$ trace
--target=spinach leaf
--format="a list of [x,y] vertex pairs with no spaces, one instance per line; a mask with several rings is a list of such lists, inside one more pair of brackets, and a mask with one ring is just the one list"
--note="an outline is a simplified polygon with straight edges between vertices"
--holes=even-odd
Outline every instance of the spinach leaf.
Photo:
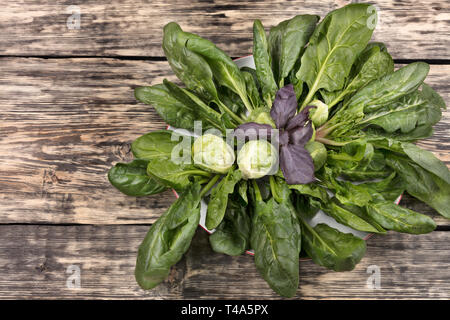
[[[350,73],[345,89],[335,92],[333,96],[326,99],[329,109],[335,105],[372,81],[381,77],[394,71],[394,63],[392,57],[387,52],[383,51],[377,46],[371,46],[370,50],[365,49],[357,59]],[[325,93],[321,91],[323,97]]]
[[347,169],[340,170],[340,173],[342,177],[348,180],[353,181],[360,181],[388,177],[392,170],[390,168],[378,170],[363,169],[355,168],[356,169],[351,169],[345,170]]
[[108,171],[108,178],[111,184],[124,194],[137,197],[160,193],[166,190],[166,187],[160,184],[149,176],[148,176],[146,172],[148,160],[136,159],[129,163],[118,163]]
[[270,28],[269,34],[267,38],[269,57],[271,64],[272,71],[276,84],[280,84],[280,63],[282,52],[281,54],[282,48],[282,40],[284,31],[286,27],[290,20],[284,20],[277,25]]
[[446,109],[446,105],[444,100],[443,99],[435,90],[425,83],[423,83],[421,88],[421,92],[424,97],[431,103],[438,106],[442,109]]
[[[288,75],[301,55],[301,53],[308,42],[312,34],[319,19],[319,16],[313,15],[298,15],[293,18],[282,22],[276,28],[271,28],[268,41],[269,43],[269,51],[272,58],[272,70],[274,70],[274,75],[280,88],[284,86],[284,80]],[[279,65],[274,67],[274,63]]]
[[360,185],[369,189],[372,195],[376,194],[384,200],[392,201],[393,202],[406,190],[406,186],[404,182],[396,172],[392,172],[390,175],[378,181],[373,181],[361,183]]
[[152,289],[167,278],[171,267],[179,261],[187,250],[195,233],[200,219],[199,197],[200,189],[200,184],[193,183],[186,191],[186,195],[177,199],[169,208],[150,228],[139,248],[135,271],[136,280],[141,288],[146,289]]
[[434,174],[438,177],[443,180],[450,185],[450,172],[446,165],[440,160],[431,152],[418,147],[414,144],[405,142],[401,142],[401,146],[406,155],[413,161],[420,166],[426,170]]
[[390,138],[399,141],[413,142],[418,140],[427,138],[433,135],[433,128],[429,125],[420,125],[411,131],[406,133],[398,131],[390,133],[381,128],[371,127],[366,128],[364,133],[366,137],[385,138]]
[[245,71],[241,71],[246,84],[247,93],[250,100],[255,109],[259,108],[259,107],[263,106],[258,89],[257,85],[253,76],[250,72]]
[[385,76],[373,81],[353,95],[348,102],[348,112],[355,112],[362,108],[365,113],[373,112],[390,103],[416,90],[423,82],[429,71],[429,65],[422,62],[415,62],[401,68],[393,73],[385,75]]
[[183,190],[191,184],[190,177],[194,176],[205,177],[211,177],[212,174],[198,168],[191,164],[179,164],[174,162],[169,159],[156,158],[149,161],[147,168],[147,173],[161,184],[175,189],[176,190]]
[[265,31],[260,20],[255,20],[253,26],[253,57],[255,62],[256,68],[256,73],[261,89],[262,97],[268,107],[271,107],[276,93],[278,89],[271,67],[271,60],[268,49],[268,44]]
[[250,216],[246,213],[246,208],[230,198],[228,202],[224,218],[217,228],[215,232],[208,237],[212,248],[216,252],[222,253],[233,256],[242,255],[249,246],[250,240],[250,235],[251,221]]
[[329,200],[329,197],[327,193],[326,189],[317,184],[309,183],[311,184],[308,184],[288,185],[289,188],[295,190],[300,194],[303,195],[307,195],[321,200],[325,202]]
[[238,193],[240,197],[242,204],[246,206],[249,203],[248,198],[247,192],[248,188],[248,184],[246,180],[240,180],[238,184]]
[[282,296],[286,297],[290,297],[294,296],[298,287],[299,275],[299,265],[300,241],[301,233],[298,223],[294,217],[291,209],[285,202],[279,203],[272,198],[266,202],[259,200],[254,201],[254,212],[252,221],[251,242],[251,246],[255,253],[254,257],[256,266],[261,275],[273,290]]
[[[349,202],[345,203],[349,206],[347,207],[339,205],[343,202],[335,200],[327,203],[322,206],[322,210],[327,214],[334,218],[337,222],[350,227],[356,230],[367,232],[379,233],[378,228],[374,226],[369,222],[362,218],[352,210],[348,210],[353,204]],[[341,199],[335,197],[339,200]]]
[[367,214],[376,221],[383,227],[389,230],[393,230],[406,233],[419,234],[427,233],[433,231],[436,227],[436,225],[430,217],[399,206],[389,201],[380,201],[382,202],[369,203],[367,206]]
[[366,245],[365,241],[349,233],[343,233],[325,224],[319,224],[313,228],[306,223],[302,221],[302,238],[303,248],[315,263],[335,271],[348,271],[353,270],[356,265],[362,258],[366,251]]
[[[220,114],[206,104],[200,99],[187,90],[179,87],[173,83],[165,79],[164,79],[163,83],[174,97],[180,101],[185,105],[195,112],[196,117],[194,121],[204,120],[205,123],[201,125],[203,125],[205,129],[212,127],[218,128],[219,130],[222,129],[220,122]],[[192,130],[194,130],[194,123],[192,123]]]
[[[332,190],[335,194],[336,198],[342,203],[347,204],[353,204],[359,206],[363,206],[373,199],[368,189],[362,186],[352,183],[348,181],[338,181],[335,176],[337,175],[328,167],[324,167],[324,170],[320,172],[320,176],[322,181],[328,189]],[[328,209],[328,211],[332,211]]]
[[391,154],[389,154],[386,159],[388,165],[392,167],[405,182],[407,192],[416,198],[426,203],[446,218],[450,218],[450,185],[444,181],[441,177],[437,176],[405,158]]
[[[214,102],[218,105],[222,113],[226,113],[240,124],[242,120],[220,101],[214,81],[215,78],[220,84],[231,87],[232,90],[236,90],[246,106],[251,109],[246,94],[244,82],[239,69],[229,57],[209,41],[195,35],[188,33],[182,31],[178,24],[171,22],[164,27],[163,48],[169,63],[177,77],[185,83],[187,87],[209,103]],[[200,98],[186,90],[185,91],[198,105],[202,105]],[[188,47],[188,42],[191,49],[198,52],[191,51]]]
[[[131,148],[132,152],[135,157],[140,159],[151,160],[156,158],[161,159],[170,159],[172,156],[172,150],[180,143],[179,140],[180,137],[184,139],[186,138],[190,141],[192,138],[167,130],[160,130],[145,134],[138,138],[132,143]],[[190,142],[189,147],[190,152]],[[190,159],[190,153],[189,156]]]
[[214,78],[219,85],[227,87],[239,95],[247,109],[250,111],[253,107],[248,100],[245,81],[238,67],[227,54],[214,45],[212,42],[197,35],[190,33],[184,32],[183,37],[185,39],[185,44],[188,49],[202,56],[208,63],[212,71]]
[[374,13],[370,12],[368,4],[351,4],[333,11],[328,14],[317,27],[310,39],[309,44],[302,57],[300,68],[296,75],[298,79],[307,83],[309,90],[308,94],[301,107],[302,110],[312,99],[317,91],[322,88],[328,91],[333,91],[342,89],[345,80],[348,76],[352,66],[358,56],[366,46],[371,37],[374,28],[368,28],[368,20]]
[[208,204],[206,220],[205,226],[210,230],[211,230],[217,227],[221,222],[225,214],[226,209],[229,196],[231,194],[234,192],[235,185],[238,183],[242,176],[241,172],[238,170],[230,170],[226,176],[220,181],[216,187],[212,190],[209,203]]
[[392,169],[387,166],[385,160],[384,155],[381,151],[374,149],[372,143],[367,143],[367,147],[362,144],[355,149],[351,150],[344,151],[345,146],[342,150],[354,159],[360,158],[361,151],[358,148],[364,148],[364,154],[361,159],[362,160],[345,160],[343,155],[340,160],[332,159],[330,157],[329,165],[333,165],[336,171],[347,180],[354,181],[361,181],[374,179],[387,177],[392,173]]
[[365,207],[361,207],[354,205],[348,204],[344,204],[340,202],[339,202],[337,198],[333,198],[332,201],[336,206],[341,208],[346,211],[349,212],[354,215],[365,221],[373,227],[377,231],[367,231],[381,234],[385,234],[386,230],[378,223],[367,214]]
[[301,212],[302,216],[307,217],[305,218],[311,219],[316,215],[319,210],[320,206],[316,206],[314,200],[313,200],[309,197],[304,195],[297,192],[295,192],[293,196],[294,198],[293,203],[294,207],[297,212]]
[[439,107],[431,103],[423,97],[419,91],[416,91],[380,108],[374,112],[366,113],[365,117],[360,123],[360,125],[370,124],[381,127],[386,131],[390,133],[399,130],[403,133],[407,133],[412,131],[418,126],[422,125],[431,126],[438,122],[441,117],[441,111]]
[[422,149],[411,143],[407,142],[402,142],[387,138],[383,139],[372,140],[372,143],[378,147],[408,156],[411,160],[424,169],[434,174],[448,184],[450,184],[450,172],[446,165],[442,161],[435,157],[433,153],[429,151]]
[[166,57],[172,69],[179,79],[189,88],[208,101],[214,101],[217,97],[217,91],[214,83],[212,70],[206,60],[200,55],[190,50],[185,47],[186,40],[183,32],[178,24],[174,22],[171,22],[164,26],[163,42],[162,46]]
[[[374,149],[372,144],[368,142],[364,141],[356,141],[347,144],[340,148],[338,152],[330,150],[327,157],[330,161],[327,162],[332,163],[337,165],[335,166],[347,168],[355,166],[355,165],[361,168],[367,167],[371,160],[374,154]],[[339,161],[332,161],[337,160]]]
[[165,122],[172,126],[179,128],[184,128],[190,130],[194,130],[194,121],[199,118],[196,114],[196,110],[191,108],[191,106],[183,104],[182,102],[173,97],[164,85],[159,84],[154,86],[140,87],[136,88],[134,92],[136,99],[142,102],[153,106],[157,112]]

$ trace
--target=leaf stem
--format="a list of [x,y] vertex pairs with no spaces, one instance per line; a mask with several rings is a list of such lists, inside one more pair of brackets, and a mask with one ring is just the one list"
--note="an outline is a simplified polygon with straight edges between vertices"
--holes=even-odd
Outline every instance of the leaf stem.
[[202,198],[215,184],[220,177],[222,175],[218,174],[214,176],[203,188],[200,193],[200,198]]
[[254,109],[247,97],[244,93],[242,93],[238,95],[241,97],[241,98],[247,110],[250,112]]
[[342,142],[339,142],[331,140],[325,138],[317,137],[317,135],[315,141],[325,144],[335,146],[343,146],[351,142],[353,141]]
[[334,106],[340,101],[341,101],[344,96],[345,98],[345,94],[346,96],[348,92],[347,93],[345,89],[344,91],[342,91],[340,95],[334,99],[331,103],[328,104],[329,109],[330,109]]
[[238,116],[232,111],[224,104],[219,100],[218,99],[217,103],[220,107],[222,109],[226,112],[239,124],[243,124],[244,122],[245,121]]
[[208,172],[201,170],[187,170],[182,172],[179,174],[186,175],[191,175],[189,174],[203,176],[210,178],[212,174],[209,172]]
[[277,202],[280,203],[282,202],[282,199],[279,195],[276,189],[276,182],[274,178],[274,176],[269,176],[270,187],[272,195]]
[[342,124],[338,124],[340,123],[328,127],[326,126],[330,123],[329,122],[328,120],[326,123],[317,129],[316,133],[316,137],[319,138],[323,138],[327,136],[332,131],[336,128]]
[[210,179],[206,178],[202,178],[196,181],[200,184],[201,184],[201,185],[206,183],[209,182]]
[[256,182],[256,180],[252,180],[252,184],[254,189],[255,195],[255,199],[258,201],[262,201],[262,198],[260,190]]

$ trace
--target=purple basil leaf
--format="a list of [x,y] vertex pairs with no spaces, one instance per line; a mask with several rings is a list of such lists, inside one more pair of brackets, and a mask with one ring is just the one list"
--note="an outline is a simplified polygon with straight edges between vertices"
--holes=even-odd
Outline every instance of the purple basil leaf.
[[303,127],[304,123],[308,120],[309,116],[309,112],[311,108],[315,108],[315,106],[308,106],[303,109],[303,110],[293,117],[289,119],[285,129],[289,131],[296,127]]
[[289,133],[287,131],[283,131],[279,136],[279,144],[280,146],[287,145],[289,142]]
[[261,138],[265,138],[266,140],[270,140],[272,133],[272,127],[267,124],[261,124],[253,122],[250,122],[239,125],[234,131],[233,134],[238,140],[244,141],[246,139],[253,140]]
[[290,118],[294,116],[297,110],[297,101],[295,92],[292,84],[290,84],[278,90],[271,109],[270,114],[275,123],[276,127],[280,129],[284,128]]
[[291,144],[303,146],[310,140],[313,134],[312,122],[308,122],[307,126],[301,127],[296,127],[288,132],[289,134],[289,140]]
[[281,146],[280,155],[280,163],[281,169],[286,181],[288,185],[297,184],[305,184],[313,182],[315,180],[314,173],[314,168],[313,161],[309,153],[306,149],[299,145],[295,145],[289,144],[290,145]]

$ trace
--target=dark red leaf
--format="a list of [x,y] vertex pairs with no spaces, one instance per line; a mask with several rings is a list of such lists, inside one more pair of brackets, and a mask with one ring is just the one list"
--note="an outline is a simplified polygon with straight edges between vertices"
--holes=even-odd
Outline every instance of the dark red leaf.
[[314,173],[314,166],[313,161],[308,151],[303,147],[299,145],[288,144],[280,147],[280,165],[281,169],[286,181],[288,185],[297,184],[307,184],[312,182],[315,180]]
[[297,110],[297,100],[292,83],[282,88],[277,91],[276,96],[271,109],[270,114],[275,123],[276,127],[280,129],[284,128],[290,118],[294,116]]
[[287,145],[289,142],[289,133],[286,131],[284,131],[280,134],[279,139],[279,145]]
[[309,112],[311,108],[315,108],[315,106],[308,106],[303,109],[303,110],[293,117],[289,119],[285,128],[285,130],[291,130],[296,127],[303,127],[306,121],[308,120]]
[[306,126],[302,127],[296,127],[288,132],[289,134],[289,141],[291,144],[303,146],[310,140],[313,134],[313,130],[311,121]]

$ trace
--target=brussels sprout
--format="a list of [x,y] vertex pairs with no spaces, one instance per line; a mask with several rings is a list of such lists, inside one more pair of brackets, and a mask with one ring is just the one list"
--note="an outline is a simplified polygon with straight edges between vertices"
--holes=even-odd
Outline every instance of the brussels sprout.
[[275,124],[269,113],[266,108],[257,108],[253,110],[252,110],[247,120],[249,122],[253,122],[261,124],[267,124],[275,128]]
[[269,142],[265,140],[251,140],[244,145],[238,153],[237,162],[240,170],[244,179],[257,179],[269,174],[275,173],[278,165],[278,153],[275,147]]
[[312,105],[316,107],[316,108],[310,110],[310,118],[315,126],[318,127],[325,123],[327,121],[328,117],[328,105],[319,100],[315,100],[311,102],[307,105]]
[[309,152],[313,160],[314,166],[314,170],[316,171],[320,169],[325,163],[327,158],[327,152],[326,148],[322,143],[315,141],[310,141],[305,145],[305,149]]
[[233,148],[226,143],[222,138],[212,134],[206,134],[197,138],[194,143],[192,149],[194,164],[199,167],[210,172],[225,173],[231,168],[235,160],[235,156]]

